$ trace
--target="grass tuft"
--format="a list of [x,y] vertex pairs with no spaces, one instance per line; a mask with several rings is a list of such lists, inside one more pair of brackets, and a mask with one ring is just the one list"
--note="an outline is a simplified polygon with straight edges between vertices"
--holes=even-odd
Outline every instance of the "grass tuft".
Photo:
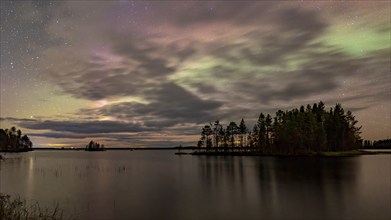
[[0,220],[59,220],[64,219],[63,212],[59,210],[58,203],[52,210],[46,209],[42,209],[37,202],[31,205],[27,205],[26,201],[18,197],[12,200],[9,195],[5,195],[0,193]]

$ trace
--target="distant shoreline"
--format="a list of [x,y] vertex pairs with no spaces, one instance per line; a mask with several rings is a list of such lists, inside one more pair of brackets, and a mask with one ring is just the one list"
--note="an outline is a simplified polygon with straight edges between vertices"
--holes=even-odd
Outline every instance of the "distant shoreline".
[[[177,150],[180,148],[176,147],[158,147],[152,148],[148,147],[150,148],[105,148],[106,151],[115,150]],[[38,148],[33,148],[33,150],[52,150],[69,151],[83,151],[86,149],[84,148],[48,148],[40,147]],[[198,149],[195,147],[183,147],[182,150],[193,150]]]
[[[368,155],[387,154],[391,154],[391,149],[362,149],[350,151],[334,152],[324,152],[309,154],[270,154],[255,152],[226,152],[210,151],[206,151],[203,148],[202,151],[196,151],[200,149],[196,147],[185,147],[181,148],[175,147],[163,147],[159,148],[155,147],[153,148],[105,148],[105,151],[133,151],[164,150],[178,150],[179,153],[176,153],[178,155],[186,154],[190,155],[201,156],[272,156],[295,157],[307,156],[322,157],[340,157],[353,156]],[[33,148],[33,150],[42,151],[85,151],[85,148],[46,148],[40,147],[42,148]],[[181,153],[179,152],[183,150],[193,150],[193,152],[185,153]]]
[[280,154],[252,152],[224,152],[208,151],[210,152],[204,151],[200,152],[194,151],[196,152],[191,153],[192,155],[207,156],[271,156],[292,157],[346,157],[353,156],[368,155],[387,154],[391,154],[391,149],[388,151],[380,150],[382,149],[377,150],[373,150],[369,151],[365,149],[362,149],[358,150],[349,151],[331,152],[324,152],[308,154]]

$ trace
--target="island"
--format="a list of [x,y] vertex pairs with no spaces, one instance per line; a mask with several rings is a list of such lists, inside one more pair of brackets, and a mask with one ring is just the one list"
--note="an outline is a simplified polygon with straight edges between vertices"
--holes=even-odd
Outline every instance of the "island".
[[269,114],[260,113],[258,120],[251,131],[247,127],[243,118],[239,124],[231,122],[224,128],[222,124],[217,120],[213,123],[203,126],[201,133],[201,137],[197,145],[198,149],[192,153],[195,155],[293,155],[317,155],[324,156],[331,155],[335,156],[340,155],[353,155],[363,153],[358,151],[362,146],[363,141],[360,136],[360,131],[361,127],[357,126],[357,121],[351,111],[345,111],[338,102],[333,109],[325,110],[325,105],[321,100],[320,102],[287,111],[278,110],[273,117]]
[[92,139],[87,146],[86,144],[85,151],[104,151],[106,150],[103,144],[101,146],[98,142],[94,142]]

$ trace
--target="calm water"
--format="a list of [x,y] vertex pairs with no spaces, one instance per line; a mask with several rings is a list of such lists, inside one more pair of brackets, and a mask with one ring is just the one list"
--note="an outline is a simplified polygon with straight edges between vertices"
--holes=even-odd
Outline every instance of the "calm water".
[[341,158],[315,158],[299,157],[295,158],[273,157],[212,157],[183,155],[178,157],[173,151],[117,151],[95,152],[73,151],[35,151],[11,156],[16,158],[0,162],[0,192],[20,196],[29,200],[37,200],[41,206],[52,206],[57,203],[66,213],[75,216],[79,219],[391,219],[391,155],[375,155]]

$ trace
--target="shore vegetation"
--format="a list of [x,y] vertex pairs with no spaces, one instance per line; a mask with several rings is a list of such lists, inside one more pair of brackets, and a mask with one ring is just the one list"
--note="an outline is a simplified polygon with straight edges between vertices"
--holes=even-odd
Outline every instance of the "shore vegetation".
[[102,145],[97,142],[94,142],[92,139],[87,146],[86,144],[85,150],[88,151],[105,151],[105,148],[103,144]]
[[16,129],[16,127],[12,127],[9,129],[0,129],[0,152],[22,152],[31,151],[33,146],[33,144],[27,135],[23,135],[21,130],[20,129]]
[[51,220],[72,219],[70,218],[64,218],[63,212],[56,206],[52,209],[42,209],[38,203],[33,203],[32,205],[28,205],[26,201],[18,197],[16,198],[11,198],[11,196],[0,193],[0,220]]
[[360,136],[360,131],[361,127],[357,126],[358,122],[351,111],[345,111],[340,104],[336,104],[334,108],[325,109],[325,105],[322,101],[311,105],[303,106],[287,111],[278,110],[274,117],[269,114],[260,113],[259,117],[251,131],[247,127],[243,118],[240,123],[230,122],[225,128],[218,120],[203,127],[201,133],[201,137],[197,144],[198,148],[196,154],[230,155],[234,154],[263,155],[320,155],[325,152],[343,152],[359,150],[362,146],[362,140]]

